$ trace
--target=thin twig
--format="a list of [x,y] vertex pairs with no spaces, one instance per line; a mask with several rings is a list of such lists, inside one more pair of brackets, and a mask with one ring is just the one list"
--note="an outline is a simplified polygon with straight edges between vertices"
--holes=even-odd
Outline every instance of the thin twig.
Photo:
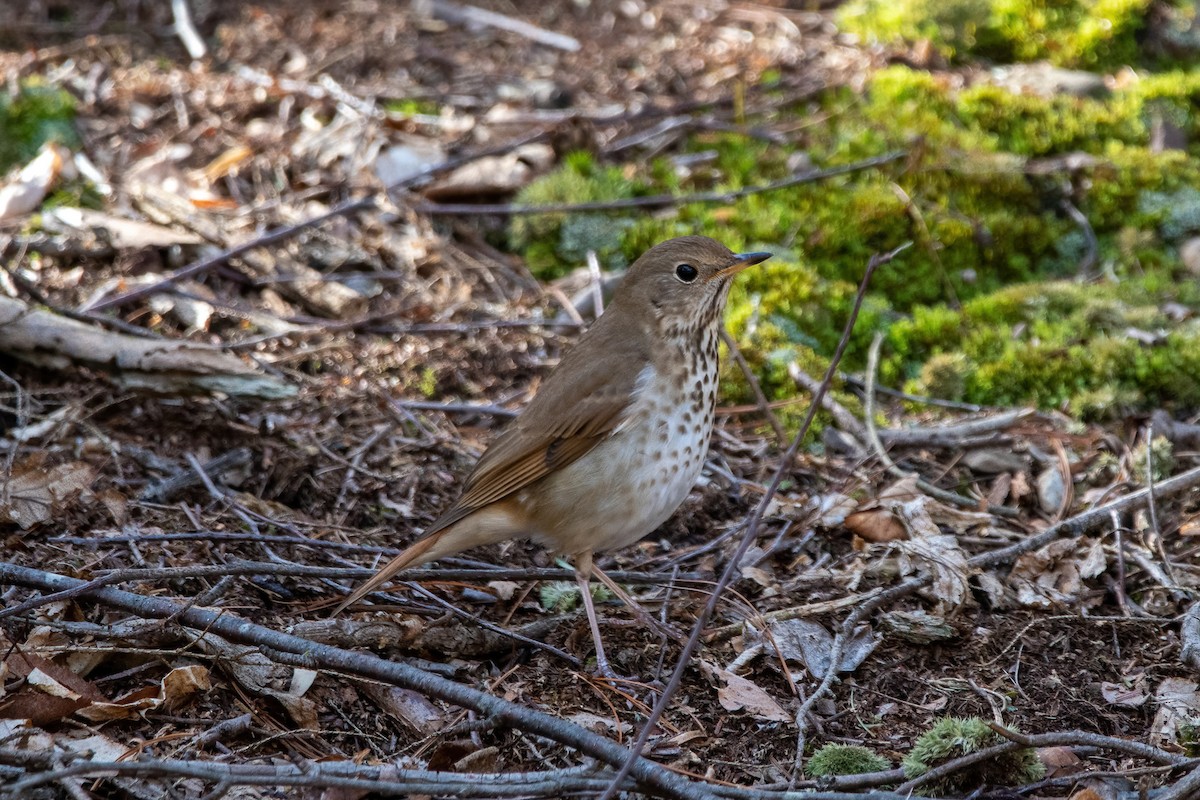
[[[179,623],[222,637],[231,642],[259,648],[273,660],[280,657],[303,664],[307,668],[319,668],[368,679],[411,690],[500,719],[512,727],[559,742],[612,766],[625,766],[630,751],[611,740],[562,719],[453,682],[403,663],[385,660],[368,653],[354,652],[266,628],[225,612],[195,607],[181,610],[180,604],[164,598],[143,596],[108,587],[85,588],[83,595],[97,602],[146,618],[163,619],[178,615]],[[629,772],[646,790],[682,800],[696,797],[694,783],[644,758],[637,757]],[[84,587],[84,581],[8,563],[0,563],[0,584],[13,584],[61,593]]]
[[778,181],[726,192],[710,192],[687,195],[673,195],[665,194],[606,201],[533,205],[448,203],[419,202],[412,207],[417,212],[435,216],[440,215],[462,216],[483,214],[512,216],[549,213],[574,213],[674,206],[696,203],[714,203],[729,204],[744,197],[818,181],[880,166],[899,160],[907,155],[905,151],[894,151],[883,155],[844,165],[823,169],[809,170]]

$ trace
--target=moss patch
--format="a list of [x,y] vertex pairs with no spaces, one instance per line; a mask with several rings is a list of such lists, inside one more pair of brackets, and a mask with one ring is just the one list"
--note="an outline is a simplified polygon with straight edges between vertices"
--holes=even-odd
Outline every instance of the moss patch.
[[888,44],[927,41],[947,60],[958,61],[980,58],[1000,63],[1046,60],[1062,66],[1113,69],[1128,64],[1140,64],[1148,58],[1139,40],[1148,24],[1153,5],[1151,0],[853,0],[840,8],[837,19],[841,29],[873,42]]
[[[667,159],[636,166],[602,166],[580,155],[522,193],[521,202],[579,202],[649,193],[723,191],[766,183],[796,171],[788,163],[801,157],[819,166],[842,164],[903,148],[909,157],[882,168],[749,196],[728,205],[686,204],[661,212],[598,216],[549,214],[514,220],[510,238],[543,277],[578,265],[590,246],[611,266],[627,262],[658,240],[700,232],[737,249],[772,250],[776,258],[740,277],[731,296],[728,325],[772,400],[798,394],[786,368],[793,359],[818,375],[834,347],[869,256],[911,240],[915,246],[877,273],[844,367],[861,370],[872,333],[886,330],[890,348],[881,379],[925,393],[983,403],[1063,407],[1093,417],[1149,406],[1200,407],[1196,324],[1161,312],[1164,304],[1200,311],[1200,301],[1177,256],[1178,244],[1200,233],[1200,150],[1156,150],[1151,143],[1153,125],[1166,119],[1193,143],[1200,142],[1200,70],[1173,70],[1131,78],[1102,98],[1024,96],[990,84],[960,87],[948,77],[896,65],[875,72],[862,90],[833,89],[811,104],[777,113],[813,119],[784,147],[731,134],[692,136],[685,148],[716,153],[703,169],[678,169]],[[737,373],[727,371],[723,384],[729,400],[750,398]]]
[[78,147],[78,135],[74,127],[75,111],[75,99],[63,89],[31,81],[22,85],[18,93],[0,92],[0,173],[30,161],[44,143],[55,140],[71,148]]

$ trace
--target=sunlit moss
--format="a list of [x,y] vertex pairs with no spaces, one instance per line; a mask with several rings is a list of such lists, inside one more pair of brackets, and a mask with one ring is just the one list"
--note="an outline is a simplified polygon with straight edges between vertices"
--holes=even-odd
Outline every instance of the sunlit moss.
[[945,58],[961,61],[974,56],[1002,63],[1045,59],[1059,65],[1110,68],[1141,61],[1138,37],[1150,12],[1151,0],[853,0],[840,8],[837,19],[841,28],[870,40],[886,43],[928,41]]
[[[918,778],[943,763],[1007,741],[978,718],[941,717],[927,733],[918,738],[909,754],[904,758],[901,765],[906,777]],[[1020,748],[977,763],[921,787],[923,793],[954,793],[970,791],[985,785],[1023,785],[1040,779],[1046,771],[1033,748]]]
[[72,148],[78,147],[78,135],[74,126],[76,107],[75,98],[65,90],[35,81],[23,83],[16,95],[0,90],[0,173],[32,159],[43,144],[50,141],[60,142]]

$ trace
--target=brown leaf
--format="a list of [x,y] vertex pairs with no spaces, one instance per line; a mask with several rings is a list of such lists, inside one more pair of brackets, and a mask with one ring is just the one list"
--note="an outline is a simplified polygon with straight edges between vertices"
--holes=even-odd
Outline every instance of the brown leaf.
[[848,515],[845,520],[844,525],[850,531],[866,541],[877,543],[889,542],[907,538],[908,534],[904,527],[889,509],[877,507],[854,512]]
[[42,466],[42,459],[35,456],[23,461],[21,465],[15,466],[4,495],[0,499],[0,520],[14,522],[24,529],[28,529],[60,513],[71,499],[91,485],[95,476],[93,468],[81,462],[64,463],[48,469]]
[[767,692],[750,680],[706,662],[701,662],[707,671],[721,680],[725,685],[718,689],[718,699],[722,707],[729,711],[745,711],[758,718],[770,721],[787,722],[793,719]]

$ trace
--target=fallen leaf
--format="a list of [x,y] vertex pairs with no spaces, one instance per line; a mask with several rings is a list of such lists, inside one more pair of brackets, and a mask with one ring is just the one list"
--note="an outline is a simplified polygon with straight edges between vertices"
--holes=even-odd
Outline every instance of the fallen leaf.
[[712,666],[712,671],[725,685],[718,689],[718,701],[723,708],[729,711],[745,711],[760,719],[779,722],[787,722],[793,719],[766,691],[748,679],[722,669]]
[[1157,746],[1165,742],[1177,742],[1181,725],[1194,725],[1200,722],[1200,694],[1197,682],[1183,678],[1167,677],[1160,683],[1154,694],[1154,701],[1157,709],[1150,731],[1150,744]]
[[1073,774],[1079,771],[1082,761],[1071,748],[1063,746],[1050,746],[1036,749],[1037,757],[1046,768],[1046,777],[1050,778]]
[[22,217],[37,209],[61,173],[73,171],[70,151],[54,141],[44,144],[38,154],[10,181],[0,189],[0,221]]
[[[834,636],[822,625],[809,620],[793,619],[772,622],[769,626],[771,636],[784,660],[802,664],[815,679],[823,679],[830,666]],[[869,626],[864,625],[858,628],[844,646],[839,665],[838,672],[851,672],[863,663],[880,641]]]
[[1109,682],[1101,682],[1101,694],[1105,701],[1113,705],[1127,707],[1141,707],[1149,698],[1144,682],[1144,676],[1140,676],[1130,686]]
[[894,541],[907,538],[908,534],[903,525],[889,509],[875,507],[854,512],[846,516],[844,526],[854,534],[867,541],[874,543],[881,543]]
[[1065,539],[1055,541],[1032,553],[1024,554],[1017,559],[1007,578],[1007,583],[1016,589],[1019,602],[1027,606],[1046,607],[1054,603],[1070,604],[1075,602],[1085,587],[1084,580],[1100,575],[1107,568],[1101,540],[1082,537],[1077,540]]
[[91,485],[95,477],[93,468],[81,462],[64,463],[48,469],[44,468],[40,458],[32,456],[13,468],[12,475],[0,500],[0,520],[15,523],[24,529],[28,529],[59,514],[73,498]]

